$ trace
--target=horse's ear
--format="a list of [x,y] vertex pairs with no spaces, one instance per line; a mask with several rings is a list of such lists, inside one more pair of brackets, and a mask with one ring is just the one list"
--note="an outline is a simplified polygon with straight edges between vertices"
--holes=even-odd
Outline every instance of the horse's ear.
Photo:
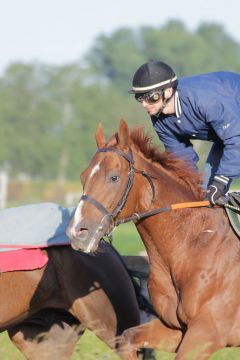
[[118,132],[118,139],[119,145],[123,146],[124,147],[128,147],[129,145],[130,139],[130,135],[128,126],[124,119],[120,119],[120,122]]
[[106,143],[106,142],[103,129],[102,123],[100,122],[97,127],[95,137],[97,146],[99,147],[97,148],[103,148]]

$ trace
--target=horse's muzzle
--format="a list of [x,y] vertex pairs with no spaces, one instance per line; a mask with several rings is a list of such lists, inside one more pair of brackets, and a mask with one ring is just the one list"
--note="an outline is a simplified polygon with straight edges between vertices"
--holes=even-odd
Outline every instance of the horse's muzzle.
[[78,224],[76,225],[69,225],[69,226],[66,233],[70,240],[72,248],[75,250],[79,250],[88,253],[94,252],[97,250],[99,242],[104,235],[103,229],[101,228],[88,227],[82,224]]

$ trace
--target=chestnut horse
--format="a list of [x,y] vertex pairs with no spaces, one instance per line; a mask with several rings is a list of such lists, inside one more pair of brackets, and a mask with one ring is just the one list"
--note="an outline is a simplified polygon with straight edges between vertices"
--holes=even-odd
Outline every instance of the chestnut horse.
[[[118,339],[124,330],[139,324],[139,308],[133,283],[118,253],[107,243],[101,242],[99,253],[94,256],[75,251],[69,246],[63,246],[53,247],[46,250],[48,257],[48,263],[41,269],[30,271],[19,271],[2,273],[0,277],[0,331],[8,330],[11,338],[28,359],[70,359],[76,343],[86,328],[94,332],[97,336],[114,350],[118,351]],[[43,332],[47,332],[48,337],[43,337]]]
[[149,292],[155,310],[160,318],[146,324],[126,331],[124,335],[129,353],[127,359],[136,359],[135,349],[141,346],[155,347],[160,343],[165,344],[172,351],[177,351],[176,360],[185,359],[190,355],[195,359],[207,359],[212,353],[226,346],[240,346],[240,245],[239,240],[230,226],[225,211],[221,208],[185,208],[174,210],[174,203],[197,202],[203,199],[203,191],[201,187],[201,176],[193,170],[189,164],[167,152],[161,153],[157,147],[152,145],[149,138],[140,127],[130,131],[125,121],[121,119],[118,132],[106,142],[101,123],[95,132],[98,149],[87,169],[81,175],[84,191],[74,217],[67,231],[73,247],[88,253],[95,252],[103,235],[110,235],[115,227],[123,222],[133,220],[144,243],[150,260]]

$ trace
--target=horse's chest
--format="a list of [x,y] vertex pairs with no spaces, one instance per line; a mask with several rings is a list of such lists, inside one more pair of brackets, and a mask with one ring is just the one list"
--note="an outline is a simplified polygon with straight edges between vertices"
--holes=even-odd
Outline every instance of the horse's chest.
[[163,281],[159,282],[154,277],[150,277],[148,285],[149,291],[150,296],[155,310],[162,319],[170,326],[179,327],[179,322],[176,315],[176,311],[178,303],[178,299],[174,288],[171,283],[162,278]]
[[196,297],[196,288],[191,287],[189,288],[186,286],[183,291],[183,288],[177,286],[177,284],[173,284],[172,279],[169,278],[164,272],[160,272],[161,276],[156,277],[156,276],[150,274],[149,282],[148,286],[150,295],[154,308],[160,317],[170,326],[183,327],[179,324],[187,324],[192,315],[196,310],[198,304],[198,300]]

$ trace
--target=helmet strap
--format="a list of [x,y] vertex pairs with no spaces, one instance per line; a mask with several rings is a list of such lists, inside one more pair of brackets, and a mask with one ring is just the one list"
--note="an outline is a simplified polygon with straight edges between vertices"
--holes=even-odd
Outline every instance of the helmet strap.
[[174,97],[176,90],[174,87],[173,90],[172,94],[169,98],[165,98],[165,94],[164,89],[162,93],[163,104],[161,108],[160,108],[158,113],[154,116],[157,116],[158,117],[163,111],[171,99]]

